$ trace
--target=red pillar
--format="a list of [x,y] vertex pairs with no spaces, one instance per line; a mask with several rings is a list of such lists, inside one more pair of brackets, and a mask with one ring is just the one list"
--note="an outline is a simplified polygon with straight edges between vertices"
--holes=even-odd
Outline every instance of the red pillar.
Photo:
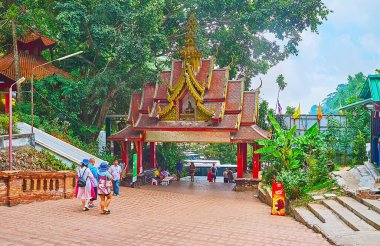
[[239,143],[237,143],[237,178],[243,178],[243,156],[242,145]]
[[142,173],[143,155],[143,142],[141,141],[137,141],[136,144],[137,144],[136,148],[137,154],[137,174],[138,174]]
[[154,142],[150,142],[150,168],[156,168],[156,143]]
[[122,147],[121,157],[122,161],[125,165],[126,172],[128,173],[129,169],[129,156],[128,158],[129,150],[129,143],[128,141],[124,141],[124,144],[121,145]]
[[247,143],[241,143],[243,155],[243,171],[244,173],[247,172]]
[[257,143],[253,143],[252,161],[252,176],[254,179],[258,179],[259,178],[260,162],[260,154],[255,154],[254,151],[258,149],[258,145]]

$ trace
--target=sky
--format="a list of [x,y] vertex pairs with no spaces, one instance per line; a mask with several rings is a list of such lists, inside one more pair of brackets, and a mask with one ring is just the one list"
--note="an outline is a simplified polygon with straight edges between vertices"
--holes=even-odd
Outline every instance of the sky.
[[275,81],[279,73],[284,75],[287,86],[280,94],[280,103],[285,112],[286,106],[296,106],[301,105],[301,113],[309,113],[311,106],[320,103],[327,95],[335,90],[338,84],[346,83],[348,76],[361,72],[366,75],[375,73],[375,69],[380,69],[380,20],[379,16],[380,0],[323,0],[327,7],[334,12],[329,14],[328,19],[318,28],[319,34],[307,31],[302,34],[302,40],[299,46],[298,56],[292,56],[273,67],[264,75],[260,75],[253,80],[254,86],[258,84],[258,78],[262,78],[263,84],[260,96],[269,102],[269,107],[274,108],[276,103],[278,87]]

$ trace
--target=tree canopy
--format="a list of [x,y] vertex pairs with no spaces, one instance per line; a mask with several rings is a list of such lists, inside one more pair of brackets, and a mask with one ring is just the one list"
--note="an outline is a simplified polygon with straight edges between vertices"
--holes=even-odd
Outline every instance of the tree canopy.
[[[178,50],[182,48],[184,40],[185,26],[190,13],[195,13],[199,23],[197,38],[198,47],[205,56],[216,55],[217,65],[222,67],[232,63],[230,76],[235,78],[246,77],[248,81],[259,73],[266,73],[268,69],[289,56],[298,54],[297,46],[301,40],[301,33],[306,30],[317,32],[318,27],[330,12],[321,0],[258,0],[252,1],[226,0],[190,0],[186,1],[170,0],[57,0],[9,0],[0,5],[0,23],[5,23],[10,13],[16,13],[19,37],[29,29],[59,41],[54,53],[56,58],[81,50],[85,53],[79,58],[65,60],[55,65],[73,74],[73,78],[80,86],[77,92],[60,99],[77,102],[77,112],[79,119],[89,126],[102,127],[107,113],[123,114],[127,112],[129,99],[132,92],[140,89],[144,83],[159,81],[158,75],[160,70],[167,69],[171,58],[178,58]],[[11,45],[8,28],[0,30],[0,45],[3,52]],[[62,86],[69,87],[73,83],[63,79]],[[250,87],[248,82],[246,88]]]

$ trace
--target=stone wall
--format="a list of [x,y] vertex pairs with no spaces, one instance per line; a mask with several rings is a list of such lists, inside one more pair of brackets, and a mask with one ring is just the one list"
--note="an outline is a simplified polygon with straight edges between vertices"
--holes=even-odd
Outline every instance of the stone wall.
[[0,171],[0,205],[12,206],[23,203],[29,203],[35,201],[51,200],[55,199],[72,198],[74,195],[77,173],[73,171],[60,171],[56,172],[38,171]]
[[261,181],[260,179],[244,178],[236,178],[235,181],[236,185],[234,189],[236,191],[250,191],[257,190],[259,182]]

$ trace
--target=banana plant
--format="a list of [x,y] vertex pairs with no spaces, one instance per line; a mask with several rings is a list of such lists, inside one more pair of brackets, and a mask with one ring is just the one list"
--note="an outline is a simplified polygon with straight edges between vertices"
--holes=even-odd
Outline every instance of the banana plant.
[[294,135],[296,131],[296,126],[295,126],[289,130],[285,130],[281,128],[277,121],[274,119],[272,115],[269,115],[269,119],[274,129],[274,134],[272,135],[272,139],[262,140],[257,140],[257,143],[263,147],[254,152],[262,155],[262,161],[266,161],[278,164],[281,169],[289,170],[293,170],[299,168],[302,162],[304,152],[298,147],[297,142],[297,137]]

